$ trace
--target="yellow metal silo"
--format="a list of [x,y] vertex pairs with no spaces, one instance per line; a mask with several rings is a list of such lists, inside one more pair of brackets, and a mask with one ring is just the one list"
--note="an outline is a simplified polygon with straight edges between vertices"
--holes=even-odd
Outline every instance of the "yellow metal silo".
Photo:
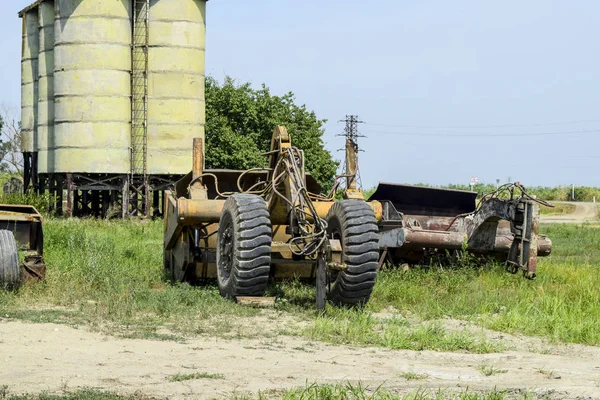
[[55,0],[56,10],[54,60],[54,89],[55,111],[54,136],[54,173],[125,174],[130,172],[131,108],[131,55],[132,17],[130,0]]
[[191,163],[191,150],[192,139],[196,137],[204,137],[205,113],[205,76],[206,0],[151,0],[149,16],[149,48],[148,65],[149,71],[148,94],[148,136],[147,140],[148,174],[184,174],[189,171]]
[[38,96],[37,119],[37,133],[35,137],[35,150],[38,154],[38,173],[43,174],[53,171],[54,155],[48,152],[49,148],[53,148],[54,100],[54,84],[53,80],[54,66],[54,5],[52,1],[45,1],[38,6],[39,38]]
[[191,146],[193,138],[204,137],[205,113],[205,78],[206,0],[38,0],[18,14],[23,18],[23,83],[22,114],[27,185],[31,184],[40,193],[48,192],[56,197],[56,211],[60,214],[64,203],[68,215],[105,215],[110,204],[122,206],[123,215],[149,215],[160,210],[160,192],[189,171],[191,164]]
[[38,84],[37,79],[38,61],[39,43],[37,10],[33,9],[26,12],[22,15],[23,32],[22,39],[21,82],[21,108],[22,142],[21,144],[23,153],[30,153],[34,152],[34,138],[37,127],[37,106]]

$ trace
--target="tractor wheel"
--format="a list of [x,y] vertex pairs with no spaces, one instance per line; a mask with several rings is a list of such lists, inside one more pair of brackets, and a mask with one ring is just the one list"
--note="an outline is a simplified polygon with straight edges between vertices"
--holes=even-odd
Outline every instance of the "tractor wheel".
[[272,230],[269,212],[265,200],[259,196],[247,194],[233,194],[225,203],[220,219],[217,240],[217,256],[216,254],[218,284],[221,295],[228,298],[234,299],[238,296],[263,296],[269,279],[271,259]]
[[332,271],[329,288],[328,296],[331,301],[337,304],[362,305],[368,301],[372,292],[376,279],[379,253],[378,242],[379,238],[376,218],[373,210],[366,201],[356,200],[343,200],[334,203],[327,215],[328,231],[329,238],[340,240],[342,248],[342,260],[348,268],[340,272]]
[[19,265],[18,248],[13,233],[10,231],[4,230],[0,230],[0,289],[16,289],[20,286],[21,276],[21,270]]

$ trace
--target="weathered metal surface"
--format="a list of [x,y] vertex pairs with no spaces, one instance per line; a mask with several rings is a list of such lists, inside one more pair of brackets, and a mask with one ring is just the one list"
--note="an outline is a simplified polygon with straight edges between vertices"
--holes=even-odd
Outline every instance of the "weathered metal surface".
[[453,217],[460,214],[474,211],[476,207],[475,202],[477,193],[455,190],[430,188],[388,183],[379,183],[378,187],[368,200],[384,200],[391,201],[394,205],[397,211],[407,214],[433,216],[449,216]]
[[12,231],[21,250],[30,251],[37,251],[40,256],[43,255],[43,241],[42,220],[41,216],[33,206],[13,205],[0,205],[0,229]]
[[[220,218],[221,212],[226,200],[213,200],[195,199],[179,198],[177,200],[176,211],[178,219],[182,224],[191,225],[201,223],[218,223]],[[327,202],[323,201],[313,203],[313,206],[320,218],[324,219],[334,202]],[[289,222],[289,218],[288,213],[276,210],[272,214],[272,223],[282,225]],[[375,213],[377,219],[381,220],[381,208],[379,202],[369,202]],[[310,221],[314,220],[310,217],[306,218]]]
[[26,256],[24,262],[21,266],[21,278],[23,282],[28,281],[41,281],[45,278],[46,272],[46,266],[41,256],[33,255],[35,256]]
[[21,274],[22,280],[42,280],[45,276],[46,267],[43,261],[43,241],[42,218],[35,208],[31,206],[19,205],[0,205],[0,230],[7,230],[13,232],[19,249],[26,252],[24,262],[21,266]]
[[[238,192],[238,181],[243,190],[247,190],[256,184],[261,181],[266,181],[268,173],[266,170],[252,170],[248,171],[217,169],[207,169],[203,171],[203,182],[208,190],[208,199],[215,199],[220,198],[215,188],[218,186],[219,192],[224,193]],[[176,198],[188,196],[188,188],[193,179],[192,173],[188,173],[185,177],[180,180],[174,185]],[[322,188],[313,176],[307,173],[306,176],[306,186],[308,191],[312,193],[320,193]]]
[[356,177],[358,169],[357,158],[358,148],[355,142],[351,138],[347,138],[345,146],[346,162],[345,160],[346,169],[345,173],[347,177],[346,180],[346,189],[351,193],[357,191],[357,181]]
[[493,250],[499,221],[504,220],[510,221],[514,219],[516,202],[505,201],[498,199],[492,199],[482,204],[481,208],[477,212],[472,215],[465,217],[465,229],[469,239],[469,247],[484,251],[489,251]]
[[54,154],[49,158],[49,148],[54,145],[54,46],[55,42],[54,27],[54,5],[52,1],[47,1],[40,4],[38,10],[39,47],[38,94],[37,122],[38,122],[37,130],[34,140],[34,151],[37,152],[37,173],[44,174],[54,170]]
[[326,305],[327,281],[327,264],[325,259],[320,256],[317,262],[316,279],[316,306],[318,310],[323,311]]
[[23,152],[34,152],[34,138],[37,128],[37,113],[38,81],[37,77],[38,65],[39,42],[38,25],[38,17],[37,10],[30,10],[22,14],[22,27],[23,25],[22,40],[21,77],[21,115],[22,141],[21,146]]
[[[403,248],[409,251],[412,249],[426,248],[444,250],[462,250],[469,239],[466,232],[415,230],[408,228],[397,228],[381,232],[379,240],[379,246],[381,250],[389,248]],[[513,236],[495,236],[494,246],[491,249],[487,248],[478,248],[467,246],[467,250],[482,253],[503,253],[507,255],[513,241]],[[547,256],[551,253],[552,243],[546,236],[540,236],[537,241],[537,256]]]
[[18,16],[22,19],[25,14],[26,13],[31,10],[36,9],[43,3],[46,2],[52,2],[55,0],[38,0],[21,10],[18,14]]
[[[237,193],[246,193],[238,198],[248,201],[254,196],[262,197],[261,201],[267,208],[255,217],[273,233],[258,246],[263,248],[268,244],[270,251],[270,272],[263,277],[317,277],[317,309],[324,309],[329,287],[329,279],[337,279],[349,269],[343,257],[344,249],[339,236],[328,235],[326,219],[335,220],[329,213],[334,203],[317,194],[309,193],[310,177],[305,173],[304,152],[292,145],[291,138],[285,127],[278,126],[273,132],[269,168],[265,170],[247,171],[209,171],[203,169],[201,139],[194,139],[192,171],[176,184],[174,190],[166,192],[168,202],[165,211],[164,262],[166,268],[176,280],[200,279],[218,276],[222,280],[220,265],[218,272],[215,263],[215,253],[223,257],[221,247],[217,246],[217,239],[226,240],[217,228],[223,217],[223,210]],[[374,229],[374,220],[382,218],[383,205],[375,200],[371,205],[373,212],[363,204],[356,203],[361,207],[350,210],[353,220],[371,224]],[[255,223],[248,219],[238,219],[235,223],[244,224]],[[373,250],[372,235],[366,239],[366,245]],[[268,211],[269,221],[265,221],[264,211]],[[355,214],[359,208],[364,218]],[[209,196],[199,196],[204,190]],[[339,302],[351,301],[340,297]],[[373,285],[373,281],[369,279],[366,284]],[[374,268],[375,264],[363,268]],[[249,212],[258,211],[249,208]]]
[[191,161],[190,144],[193,138],[204,138],[205,112],[205,77],[206,0],[151,0],[150,5],[149,24],[148,129],[148,174],[185,174],[190,171]]
[[[538,230],[539,218],[539,201],[528,195],[525,190],[519,183],[510,185],[510,190],[519,189],[523,195],[515,198],[511,193],[510,199],[499,199],[496,192],[483,201],[477,210],[452,216],[436,215],[403,214],[397,211],[392,201],[383,200],[383,220],[380,224],[380,232],[379,248],[386,254],[379,263],[388,262],[398,264],[404,261],[422,262],[430,255],[440,251],[456,250],[460,251],[464,250],[481,255],[491,255],[497,258],[504,257],[508,270],[515,273],[522,269],[525,276],[532,279],[536,276],[537,257],[550,255],[553,243],[545,236],[539,236]],[[392,197],[400,198],[400,192],[407,188],[401,188],[398,193],[388,195]],[[384,186],[384,190],[393,191],[396,186]],[[433,201],[424,199],[423,203],[431,205]]]
[[131,152],[131,42],[132,32],[131,1],[59,0],[55,0],[54,94],[55,108],[54,143],[50,145],[49,157],[54,159],[52,172],[61,173],[129,173]]
[[192,178],[194,182],[200,179],[204,169],[204,159],[203,142],[203,138],[193,138],[193,155]]

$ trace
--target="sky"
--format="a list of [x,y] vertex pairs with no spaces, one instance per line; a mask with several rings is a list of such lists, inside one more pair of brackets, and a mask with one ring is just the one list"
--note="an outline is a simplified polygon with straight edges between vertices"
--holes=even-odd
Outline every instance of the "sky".
[[[221,80],[227,74],[241,82],[266,83],[274,94],[295,93],[297,101],[327,120],[324,141],[336,159],[342,159],[343,123],[337,122],[349,114],[358,115],[365,123],[360,125],[360,172],[364,188],[374,187],[378,181],[404,183],[467,184],[472,176],[485,183],[517,181],[529,186],[554,185],[600,186],[600,1],[512,0],[495,1],[467,0],[381,0],[368,2],[355,0],[259,0],[209,0],[207,7],[207,74]],[[20,49],[21,23],[16,14],[31,0],[2,0],[0,4],[0,45],[4,53],[0,65],[0,103],[20,105]]]

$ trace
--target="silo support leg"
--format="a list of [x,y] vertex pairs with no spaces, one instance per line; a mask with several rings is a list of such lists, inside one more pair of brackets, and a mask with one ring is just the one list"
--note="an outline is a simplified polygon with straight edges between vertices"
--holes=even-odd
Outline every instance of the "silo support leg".
[[129,200],[130,202],[129,196],[130,184],[128,175],[123,178],[122,200],[122,218],[125,219],[129,216]]
[[73,209],[74,205],[73,203],[74,199],[73,192],[73,181],[72,174],[66,174],[66,189],[67,193],[66,208],[66,216],[69,218],[73,217]]

